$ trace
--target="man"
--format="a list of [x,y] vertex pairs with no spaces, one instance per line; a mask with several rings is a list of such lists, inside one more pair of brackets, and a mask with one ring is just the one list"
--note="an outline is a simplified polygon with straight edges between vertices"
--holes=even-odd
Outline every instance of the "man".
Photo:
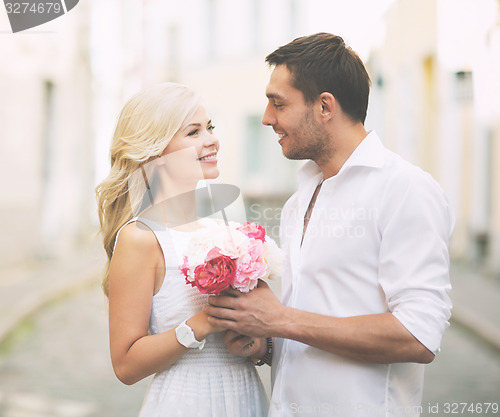
[[287,202],[282,212],[280,240],[287,257],[282,282],[282,304],[264,283],[246,295],[233,291],[211,299],[205,310],[211,317],[211,323],[230,329],[225,338],[228,348],[234,353],[259,359],[270,357],[264,338],[275,338],[272,353],[272,374],[273,388],[269,416],[313,415],[336,416],[415,416],[420,414],[424,364],[432,362],[451,314],[448,243],[453,227],[453,217],[446,198],[437,183],[426,173],[384,148],[375,132],[367,133],[364,127],[370,80],[362,61],[338,36],[320,33],[297,39],[271,53],[265,60],[274,68],[266,92],[269,101],[262,122],[276,130],[285,157],[292,159],[310,159],[301,170],[298,190]]

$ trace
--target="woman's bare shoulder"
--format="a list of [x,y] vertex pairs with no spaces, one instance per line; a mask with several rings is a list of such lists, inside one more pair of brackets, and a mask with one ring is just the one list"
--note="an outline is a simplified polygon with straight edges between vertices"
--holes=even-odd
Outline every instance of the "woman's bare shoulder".
[[116,250],[120,247],[129,249],[140,250],[146,250],[148,251],[158,246],[158,243],[154,234],[151,229],[139,221],[134,221],[124,226],[120,231],[117,237],[117,241]]

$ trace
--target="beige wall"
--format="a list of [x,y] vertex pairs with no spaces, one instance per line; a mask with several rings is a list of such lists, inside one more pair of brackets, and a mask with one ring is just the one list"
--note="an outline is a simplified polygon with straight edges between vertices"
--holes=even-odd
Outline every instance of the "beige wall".
[[[475,3],[465,0],[452,4],[447,0],[428,0],[416,2],[399,0],[387,15],[387,34],[384,42],[370,60],[370,65],[383,81],[382,86],[374,86],[376,101],[381,107],[383,122],[381,128],[386,145],[432,174],[448,195],[456,213],[456,227],[451,243],[452,257],[478,262],[491,272],[500,274],[500,263],[498,254],[499,230],[499,197],[498,166],[500,162],[498,148],[500,108],[498,101],[500,83],[492,81],[486,87],[480,84],[486,79],[497,80],[492,74],[500,70],[500,47],[496,35],[500,27],[498,18],[496,27],[486,20],[484,24],[492,25],[482,34],[472,33],[475,44],[471,49],[464,43],[461,51],[453,50],[451,39],[467,36],[475,16],[467,16],[475,5],[480,16],[491,9],[492,2],[487,0]],[[457,16],[449,16],[446,9],[453,6],[458,12]],[[491,243],[490,252],[482,250],[485,239]],[[476,51],[484,51],[482,56]]]
[[[90,77],[87,50],[87,8],[83,4],[79,15],[70,13],[32,34],[10,34],[5,31],[1,34],[0,51],[2,62],[0,69],[0,88],[2,93],[0,103],[0,152],[2,159],[0,166],[0,210],[4,223],[4,232],[0,238],[1,264],[14,262],[28,255],[47,256],[71,248],[86,231],[89,220],[90,197],[87,191],[92,180],[93,162],[92,148],[93,144],[89,114]],[[7,28],[8,24],[2,12],[0,26]]]
[[[114,123],[123,104],[133,93],[149,83],[171,80],[188,83],[202,94],[215,121],[222,145],[221,180],[239,185],[247,196],[286,196],[296,187],[295,172],[300,164],[284,160],[272,129],[257,126],[266,104],[264,93],[270,74],[263,57],[294,37],[324,30],[340,34],[367,60],[373,83],[367,127],[379,132],[387,146],[431,173],[445,189],[457,213],[457,226],[452,242],[452,256],[472,260],[478,257],[478,237],[489,236],[493,246],[486,262],[492,270],[500,270],[500,196],[499,149],[500,87],[497,75],[500,71],[500,23],[477,41],[478,47],[462,51],[451,66],[444,63],[442,42],[450,22],[444,22],[442,10],[450,0],[395,0],[385,16],[386,34],[374,13],[385,10],[391,1],[373,2],[357,11],[344,2],[324,0],[281,0],[270,3],[263,0],[242,0],[238,9],[229,1],[195,0],[188,5],[171,0],[134,1],[117,0],[80,2],[73,12],[40,28],[40,33],[11,35],[2,32],[0,78],[0,153],[4,159],[0,167],[0,212],[12,220],[0,245],[13,256],[22,249],[34,253],[71,245],[96,224],[93,188],[109,170],[107,158]],[[471,71],[475,78],[473,99],[457,99],[457,71]],[[47,136],[46,81],[53,82],[52,128]],[[468,50],[483,52],[470,57],[471,66],[461,63]],[[54,145],[47,162],[44,150],[48,136]],[[6,15],[0,13],[0,27],[7,29]],[[358,19],[351,25],[345,17],[355,12]],[[458,16],[455,26],[462,29],[467,27]],[[472,10],[489,0],[477,0]],[[456,0],[458,6],[473,0]],[[330,6],[337,13],[324,13]],[[491,80],[481,86],[476,80]],[[484,161],[490,157],[490,172]],[[258,150],[261,160],[251,152]],[[252,164],[263,165],[253,170]]]

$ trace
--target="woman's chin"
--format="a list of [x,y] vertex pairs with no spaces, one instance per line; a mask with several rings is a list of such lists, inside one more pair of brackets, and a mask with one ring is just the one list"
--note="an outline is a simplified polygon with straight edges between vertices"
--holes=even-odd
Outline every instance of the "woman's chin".
[[217,167],[214,169],[206,170],[204,173],[204,178],[208,180],[215,179],[219,177],[220,176],[220,172]]

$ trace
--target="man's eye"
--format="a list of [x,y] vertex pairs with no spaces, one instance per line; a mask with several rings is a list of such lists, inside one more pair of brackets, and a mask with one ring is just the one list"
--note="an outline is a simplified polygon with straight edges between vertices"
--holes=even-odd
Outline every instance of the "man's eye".
[[188,136],[193,136],[197,134],[198,133],[198,129],[197,129],[190,131],[188,134]]

